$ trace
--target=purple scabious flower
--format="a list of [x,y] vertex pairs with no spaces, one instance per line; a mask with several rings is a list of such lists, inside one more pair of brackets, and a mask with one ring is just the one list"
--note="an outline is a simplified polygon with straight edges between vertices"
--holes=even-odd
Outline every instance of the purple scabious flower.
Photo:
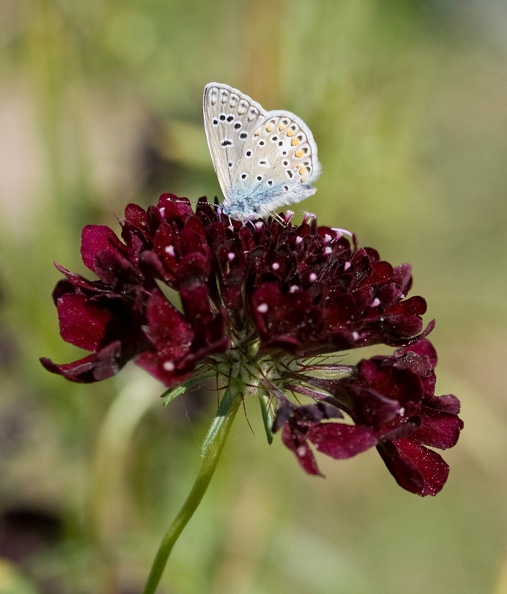
[[[81,253],[85,264],[99,280],[88,280],[56,265],[66,278],[58,283],[54,292],[62,338],[91,354],[70,364],[56,364],[46,358],[40,359],[47,369],[75,382],[94,382],[114,376],[130,359],[172,389],[213,373],[227,382],[236,381],[244,397],[256,392],[262,403],[268,439],[277,431],[307,473],[319,475],[314,449],[337,459],[348,458],[375,446],[395,480],[405,489],[422,496],[438,494],[447,479],[449,467],[433,448],[446,449],[456,444],[463,424],[459,417],[459,400],[454,396],[434,396],[436,353],[427,337],[434,324],[424,328],[422,318],[427,302],[420,296],[406,297],[413,283],[409,264],[393,267],[372,248],[361,248],[339,230],[321,226],[308,215],[298,227],[291,223],[290,216],[242,222],[228,219],[217,206],[200,199],[195,213],[187,199],[164,193],[156,205],[145,210],[134,204],[127,205],[120,239],[108,226],[88,226],[83,229]],[[395,349],[391,356],[376,356],[348,366],[341,361],[353,349],[370,345],[386,345]],[[310,398],[310,404],[301,404],[301,397]]]

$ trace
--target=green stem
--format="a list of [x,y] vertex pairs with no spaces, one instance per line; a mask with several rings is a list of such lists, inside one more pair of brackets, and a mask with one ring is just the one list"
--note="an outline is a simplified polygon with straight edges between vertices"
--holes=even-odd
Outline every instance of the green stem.
[[216,416],[204,441],[202,452],[203,461],[200,471],[188,496],[172,523],[162,541],[152,565],[143,594],[154,594],[159,583],[171,551],[178,538],[200,503],[207,489],[215,470],[237,411],[241,402],[241,395],[237,392],[233,394],[229,389],[221,400]]

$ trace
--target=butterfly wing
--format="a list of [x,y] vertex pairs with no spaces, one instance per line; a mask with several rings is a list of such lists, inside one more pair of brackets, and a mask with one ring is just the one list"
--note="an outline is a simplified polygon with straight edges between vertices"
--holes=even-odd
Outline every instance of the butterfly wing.
[[[256,128],[245,146],[245,153],[238,166],[236,190],[232,197],[240,206],[245,199],[256,215],[266,215],[281,206],[296,203],[314,194],[316,190],[310,185],[320,174],[320,165],[317,155],[317,148],[311,132],[304,122],[293,113],[282,110],[274,110],[266,113],[266,119]],[[246,186],[243,180],[246,173]]]
[[281,110],[267,112],[256,102],[236,89],[216,83],[210,83],[204,90],[204,116],[207,139],[216,173],[225,198],[223,204],[224,212],[235,219],[267,215],[280,206],[299,202],[317,191],[311,185],[320,172],[317,149],[312,133],[303,121],[293,113]]
[[256,127],[265,119],[266,113],[260,105],[239,91],[227,85],[213,82],[206,85],[203,97],[203,104],[204,124],[208,145],[217,177],[226,201],[230,198],[236,178],[237,169],[244,155],[244,148],[245,134],[249,135],[249,129]]

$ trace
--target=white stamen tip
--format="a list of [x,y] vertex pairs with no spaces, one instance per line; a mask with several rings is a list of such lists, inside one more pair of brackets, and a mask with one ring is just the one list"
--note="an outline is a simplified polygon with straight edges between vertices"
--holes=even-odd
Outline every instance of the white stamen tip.
[[309,281],[311,282],[315,282],[317,280],[317,276],[316,273],[311,273],[309,276]]
[[231,262],[236,258],[235,253],[231,252],[230,251],[227,255],[228,260]]
[[335,231],[338,237],[338,238],[344,235],[347,235],[351,237],[353,236],[353,233],[345,229],[339,228],[332,228],[333,231]]
[[260,313],[265,313],[267,312],[269,308],[267,303],[262,303],[257,306],[257,311]]
[[275,272],[276,271],[280,268],[280,264],[276,262],[272,264],[272,268]]
[[169,256],[174,257],[175,255],[175,251],[173,246],[171,245],[170,245],[165,248],[165,251]]
[[171,361],[165,361],[163,364],[163,369],[166,371],[170,372],[174,370],[175,368],[175,364]]
[[291,221],[295,213],[293,211],[289,210],[287,210],[283,219],[286,225],[287,224]]

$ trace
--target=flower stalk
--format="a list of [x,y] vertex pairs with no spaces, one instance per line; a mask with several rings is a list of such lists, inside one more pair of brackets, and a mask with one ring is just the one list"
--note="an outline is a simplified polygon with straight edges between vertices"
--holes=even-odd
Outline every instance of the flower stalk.
[[202,465],[194,483],[184,503],[171,524],[160,545],[154,560],[142,594],[154,594],[161,578],[171,552],[178,538],[198,507],[207,489],[215,471],[236,414],[241,402],[241,392],[228,389],[221,400],[217,413],[204,441],[202,449]]

